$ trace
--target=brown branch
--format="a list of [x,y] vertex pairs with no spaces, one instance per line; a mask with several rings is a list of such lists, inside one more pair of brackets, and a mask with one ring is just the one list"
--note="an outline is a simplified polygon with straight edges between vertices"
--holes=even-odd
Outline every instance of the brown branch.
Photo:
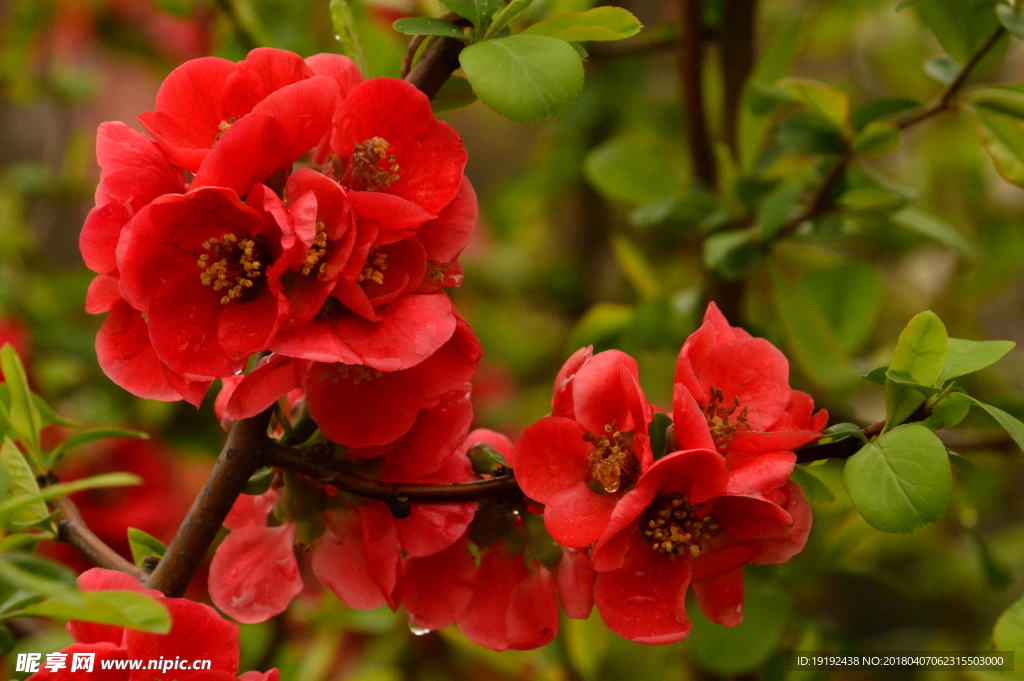
[[447,37],[439,37],[432,40],[425,49],[421,57],[411,69],[405,79],[414,85],[432,99],[451,75],[460,65],[459,56],[465,45],[458,39]]
[[897,121],[896,125],[901,131],[937,114],[951,109],[955,97],[967,82],[971,74],[984,58],[999,42],[1008,33],[1001,25],[963,67],[956,77],[934,104],[922,110]]
[[250,51],[259,47],[259,43],[255,39],[249,30],[243,23],[237,12],[232,0],[215,0],[215,3],[222,13],[230,22],[239,42],[246,51]]
[[419,48],[427,37],[426,35],[417,35],[412,37],[403,58],[400,73],[401,78],[406,78],[410,72],[413,60]]
[[48,502],[52,507],[60,512],[62,517],[57,521],[58,539],[75,547],[97,567],[123,572],[132,576],[141,582],[149,575],[124,558],[88,528],[77,507],[70,498],[64,497]]
[[702,0],[679,0],[681,15],[681,30],[677,46],[681,92],[687,129],[687,138],[696,178],[712,191],[717,185],[716,160],[706,119],[703,86],[704,29],[702,22]]
[[173,597],[181,597],[184,593],[220,529],[224,520],[251,475],[269,460],[272,443],[266,432],[273,408],[271,408],[256,416],[238,421],[233,426],[216,464],[163,557],[147,581],[147,586]]
[[722,136],[735,155],[737,149],[736,138],[739,116],[746,84],[754,68],[757,9],[757,0],[726,0],[723,7],[722,28],[718,37],[723,79],[723,99]]
[[312,453],[274,443],[272,450],[271,464],[353,494],[393,505],[407,502],[444,503],[471,501],[483,498],[501,498],[521,496],[522,492],[512,475],[461,483],[415,484],[381,482],[355,474],[316,460]]

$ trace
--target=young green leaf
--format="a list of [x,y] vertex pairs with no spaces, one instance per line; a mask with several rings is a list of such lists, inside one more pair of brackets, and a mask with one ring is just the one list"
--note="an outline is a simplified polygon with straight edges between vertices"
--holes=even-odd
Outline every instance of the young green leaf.
[[993,35],[1000,25],[994,9],[997,0],[915,0],[913,5],[926,25],[934,34],[945,51],[960,63],[967,63]]
[[145,432],[113,427],[102,427],[82,431],[73,435],[53,449],[47,459],[50,466],[57,462],[63,455],[77,447],[94,442],[106,439],[123,437],[127,438],[148,439],[149,435]]
[[0,502],[0,517],[23,507],[33,507],[33,513],[36,512],[35,504],[90,489],[108,488],[140,485],[143,481],[139,476],[128,473],[119,472],[98,475],[66,483],[50,485],[39,491],[29,494],[19,494]]
[[741,277],[755,260],[759,252],[755,240],[757,233],[756,228],[743,229],[722,231],[709,236],[704,240],[702,256],[702,261],[707,268],[713,270],[726,280],[735,280]]
[[531,35],[517,35],[473,44],[460,53],[460,62],[475,92],[485,104],[500,114],[518,122],[533,123],[562,114],[574,103],[582,91],[584,75],[582,62],[576,51],[565,42],[547,37]]
[[0,554],[0,583],[6,583],[26,592],[34,594],[43,594],[54,600],[70,604],[80,604],[84,601],[75,590],[75,574],[66,567],[31,554],[12,552]]
[[973,373],[994,364],[1015,347],[1015,343],[1011,341],[974,341],[949,337],[945,364],[939,381],[940,385],[953,378]]
[[923,66],[924,72],[935,81],[947,87],[953,83],[959,75],[963,69],[963,65],[948,55],[939,55],[926,61]]
[[919,424],[906,424],[894,429],[868,444],[846,461],[843,477],[844,484],[855,506],[869,524],[886,532],[905,533],[927,524],[936,522],[942,515],[949,500],[952,482],[951,470],[945,446],[931,431]]
[[929,415],[921,424],[934,431],[943,428],[953,427],[960,423],[966,416],[973,402],[968,396],[962,393],[952,392],[933,406]]
[[604,41],[622,40],[637,34],[643,26],[634,15],[621,7],[601,6],[582,12],[568,12],[557,14],[527,28],[523,34],[548,36],[569,42]]
[[485,40],[493,37],[500,31],[513,19],[531,4],[533,0],[513,0],[507,4],[494,18],[484,37]]
[[891,216],[894,223],[936,241],[960,253],[971,260],[976,260],[978,256],[977,248],[955,228],[948,223],[915,208],[907,208]]
[[798,212],[798,200],[803,190],[803,184],[794,180],[782,183],[767,195],[758,207],[755,223],[762,239],[768,241],[774,238],[780,228]]
[[883,97],[866,102],[856,109],[851,116],[851,124],[855,132],[860,132],[871,122],[896,116],[922,106],[918,100],[902,97]]
[[478,99],[469,82],[464,78],[452,75],[448,78],[431,101],[431,107],[435,114],[439,114],[463,108],[473,103]]
[[863,379],[880,386],[884,386],[886,382],[886,375],[889,369],[888,365],[878,367],[861,376]]
[[128,528],[127,535],[132,556],[134,563],[141,568],[146,558],[153,557],[162,558],[166,551],[166,547],[161,541],[149,534],[136,528]]
[[629,327],[634,317],[634,308],[628,305],[612,303],[596,303],[582,317],[573,331],[569,340],[570,347],[575,348],[590,345],[608,347],[614,345],[614,340]]
[[[927,311],[913,317],[899,337],[888,371],[907,376],[909,380],[924,386],[933,386],[942,374],[947,348],[947,333],[940,319],[933,312]],[[887,377],[885,388],[886,412],[886,431],[904,422],[924,401],[926,397],[912,388],[900,384]]]
[[853,151],[858,156],[868,156],[883,155],[891,153],[899,147],[900,130],[891,122],[878,120],[867,124],[853,139]]
[[840,130],[844,130],[849,122],[849,100],[846,94],[823,83],[807,79],[787,78],[776,83],[775,87],[784,91],[811,111],[823,117]]
[[886,378],[900,385],[914,390],[927,398],[935,395],[941,392],[943,388],[932,386],[923,385],[913,380],[907,373],[895,371],[890,369],[886,374]]
[[414,17],[408,17],[396,20],[393,24],[393,30],[406,35],[446,36],[464,40],[465,36],[462,28],[440,18]]
[[657,278],[656,273],[643,251],[631,241],[623,237],[613,238],[612,244],[616,261],[620,269],[641,298],[647,300],[658,298],[661,294],[661,288]]
[[815,441],[814,444],[826,444],[849,437],[853,437],[867,443],[867,437],[863,434],[862,430],[857,424],[851,423],[838,423],[826,429],[822,437]]
[[983,409],[995,420],[999,423],[1019,447],[1024,451],[1024,424],[1014,416],[994,406],[982,402],[972,397],[969,397],[970,401]]
[[949,458],[950,462],[958,468],[968,473],[974,473],[977,469],[975,464],[965,457],[951,450],[947,450],[947,455]]
[[1024,598],[1021,598],[1007,609],[998,619],[994,627],[993,638],[998,650],[1010,651],[1024,650]]
[[12,430],[29,450],[30,456],[39,456],[39,432],[42,427],[41,417],[32,397],[23,365],[12,345],[7,344],[0,351],[0,364],[10,396],[10,406],[6,416]]
[[341,46],[343,54],[353,60],[365,78],[369,73],[365,57],[356,30],[354,17],[351,8],[346,0],[330,0],[329,9],[335,35]]
[[472,22],[474,26],[479,29],[483,19],[480,15],[478,4],[475,0],[441,0],[442,4],[454,13]]
[[162,604],[147,594],[131,591],[110,590],[81,592],[82,605],[78,605],[47,600],[24,608],[21,612],[27,615],[93,622],[166,635],[171,625],[170,615]]
[[998,4],[995,9],[997,17],[1001,25],[1011,34],[1016,38],[1024,40],[1024,15],[1014,7],[1007,4]]
[[815,504],[831,503],[835,501],[834,495],[828,487],[816,476],[805,469],[800,467],[795,467],[790,478],[799,485],[810,503]]
[[1015,114],[1009,116],[1005,110],[997,110],[989,106],[977,106],[972,107],[978,119],[981,139],[997,170],[1004,179],[1019,186],[1024,186],[1024,121]]
[[9,438],[5,438],[0,448],[0,464],[6,477],[9,491],[13,496],[2,503],[7,503],[13,498],[26,497],[30,499],[11,519],[23,522],[29,522],[46,517],[48,513],[45,504],[39,497],[40,490],[34,475],[23,455],[14,443]]
[[1024,93],[1019,90],[1003,87],[983,87],[970,92],[969,99],[976,107],[1017,119],[1024,120]]

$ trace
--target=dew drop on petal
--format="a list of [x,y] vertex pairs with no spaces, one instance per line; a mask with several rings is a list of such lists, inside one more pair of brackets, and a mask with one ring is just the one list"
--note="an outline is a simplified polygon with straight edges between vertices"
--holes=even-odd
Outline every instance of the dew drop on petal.
[[408,626],[411,633],[417,636],[422,636],[431,633],[431,629],[427,628],[420,627],[410,621]]

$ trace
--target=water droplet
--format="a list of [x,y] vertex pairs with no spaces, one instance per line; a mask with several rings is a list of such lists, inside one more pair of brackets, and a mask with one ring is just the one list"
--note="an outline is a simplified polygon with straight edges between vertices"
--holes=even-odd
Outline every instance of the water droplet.
[[649,605],[655,602],[654,597],[642,596],[635,596],[628,598],[624,601],[626,605],[640,607]]
[[335,40],[340,42],[341,40],[341,36],[338,34],[334,34],[334,38]]
[[411,620],[408,625],[410,632],[417,636],[422,636],[431,633],[430,629],[417,626]]

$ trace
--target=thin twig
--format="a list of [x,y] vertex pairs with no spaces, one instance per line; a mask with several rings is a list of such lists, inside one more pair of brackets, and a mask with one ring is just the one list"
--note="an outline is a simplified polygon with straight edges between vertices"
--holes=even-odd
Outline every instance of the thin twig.
[[217,6],[225,17],[230,22],[237,37],[242,46],[246,51],[250,51],[260,46],[249,30],[241,20],[234,5],[232,0],[215,0]]
[[359,496],[391,504],[408,502],[445,503],[470,501],[486,498],[503,498],[520,496],[522,493],[513,475],[458,483],[416,484],[381,482],[332,466],[328,463],[315,461],[312,453],[273,443],[271,464]]
[[922,110],[897,121],[896,125],[901,131],[937,114],[949,110],[952,106],[953,100],[967,82],[972,72],[984,58],[999,42],[1007,34],[1006,29],[1000,26],[964,66],[940,97],[934,104]]
[[108,545],[87,526],[77,507],[70,498],[64,497],[49,502],[52,507],[60,512],[61,518],[57,521],[58,539],[72,545],[82,553],[97,567],[123,572],[132,576],[141,582],[148,576],[146,572],[125,559],[116,551]]
[[427,36],[423,35],[416,35],[411,39],[403,58],[400,74],[401,78],[406,78],[410,71],[414,57],[419,48]]
[[254,417],[238,421],[233,426],[216,464],[171,543],[147,582],[147,586],[173,597],[181,597],[184,593],[220,529],[224,520],[252,473],[265,464],[270,457],[271,441],[267,435],[267,428],[274,407],[272,407]]

